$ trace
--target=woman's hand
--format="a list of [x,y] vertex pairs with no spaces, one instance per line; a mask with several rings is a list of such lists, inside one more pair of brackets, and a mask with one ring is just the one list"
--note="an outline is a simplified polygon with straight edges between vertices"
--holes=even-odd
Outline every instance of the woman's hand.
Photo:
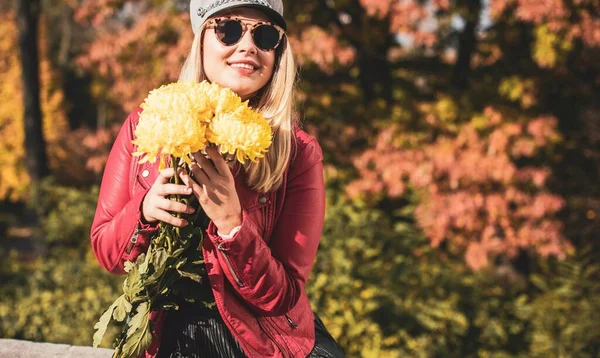
[[174,168],[168,168],[161,171],[158,177],[144,198],[142,205],[142,215],[144,220],[150,224],[159,220],[177,227],[182,227],[189,224],[185,219],[174,217],[170,212],[192,214],[194,209],[182,203],[168,199],[166,196],[175,194],[188,195],[192,194],[192,189],[188,186],[168,183],[169,179],[174,176]]
[[236,191],[234,179],[229,167],[221,155],[216,147],[208,147],[206,151],[212,163],[201,153],[197,152],[193,154],[196,164],[191,164],[191,170],[196,180],[193,179],[183,171],[180,171],[180,176],[184,183],[191,187],[199,202],[207,216],[211,219],[216,226],[219,232],[228,233],[234,228],[242,224],[242,218],[240,201]]

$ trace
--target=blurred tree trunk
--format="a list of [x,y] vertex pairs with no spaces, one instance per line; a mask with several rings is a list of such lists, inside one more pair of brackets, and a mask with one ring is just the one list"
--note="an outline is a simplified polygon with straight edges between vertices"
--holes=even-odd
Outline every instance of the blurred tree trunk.
[[[334,6],[333,1],[322,0],[317,11],[329,14],[329,21],[335,24],[347,41],[356,49],[359,72],[358,77],[358,83],[364,94],[365,103],[368,104],[378,98],[383,98],[389,106],[392,101],[392,90],[393,84],[392,67],[387,58],[388,51],[395,43],[394,37],[389,31],[391,18],[389,14],[383,19],[369,17],[360,1],[354,0],[344,6],[342,12]],[[342,14],[349,16],[350,22],[344,24],[340,19]]]
[[39,73],[38,38],[37,34],[40,9],[40,0],[17,0],[17,23],[19,35],[19,43],[22,71],[25,134],[26,164],[32,183],[37,184],[43,178],[49,174],[45,144],[42,127],[42,115],[40,101],[40,84]]
[[467,89],[468,85],[469,76],[471,72],[471,63],[472,55],[475,49],[477,40],[477,28],[479,24],[482,5],[480,0],[465,0],[462,5],[464,8],[463,15],[464,13],[465,26],[462,32],[459,36],[459,42],[458,55],[453,74],[452,82],[457,89],[462,90]]
[[90,91],[92,78],[90,73],[79,70],[76,64],[77,54],[81,52],[87,34],[85,29],[74,20],[74,7],[63,0],[45,0],[42,14],[47,27],[56,29],[56,31],[47,31],[45,40],[50,43],[50,57],[60,74],[62,90],[66,101],[65,106],[70,128],[74,130],[84,127],[92,128],[101,127],[97,121],[97,106]]

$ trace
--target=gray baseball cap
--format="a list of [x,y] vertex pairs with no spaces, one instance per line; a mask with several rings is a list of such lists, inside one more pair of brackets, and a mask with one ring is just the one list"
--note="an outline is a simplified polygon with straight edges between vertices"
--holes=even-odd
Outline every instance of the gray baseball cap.
[[255,8],[265,13],[277,24],[286,30],[286,23],[283,17],[283,4],[282,0],[190,0],[190,15],[193,32],[195,33],[207,19],[221,12],[235,8],[242,7],[248,7]]

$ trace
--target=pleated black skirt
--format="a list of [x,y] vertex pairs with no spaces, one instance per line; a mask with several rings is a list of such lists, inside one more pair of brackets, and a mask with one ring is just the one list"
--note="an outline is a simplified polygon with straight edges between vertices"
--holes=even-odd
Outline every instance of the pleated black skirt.
[[184,301],[179,303],[179,311],[168,311],[157,358],[246,358],[245,354],[223,321],[217,309],[206,308],[202,303],[189,303]]
[[[217,309],[210,309],[199,303],[193,303],[181,302],[179,311],[169,311],[167,317],[157,358],[246,358],[245,354],[223,321]],[[341,348],[329,333],[318,316],[315,315],[315,328],[316,344],[307,358],[343,358],[344,354]]]

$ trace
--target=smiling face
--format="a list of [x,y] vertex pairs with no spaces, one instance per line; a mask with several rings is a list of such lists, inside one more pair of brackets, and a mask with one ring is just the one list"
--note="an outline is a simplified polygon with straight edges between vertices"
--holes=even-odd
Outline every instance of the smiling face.
[[[250,29],[247,31],[239,42],[230,46],[225,46],[217,39],[214,28],[206,28],[203,43],[203,69],[209,81],[231,89],[244,100],[250,98],[268,83],[273,73],[275,62],[275,50],[267,51],[260,50],[254,43]],[[258,10],[249,8],[239,8],[215,17],[225,16],[235,18],[248,23],[253,23],[257,21],[269,21],[268,17]]]

